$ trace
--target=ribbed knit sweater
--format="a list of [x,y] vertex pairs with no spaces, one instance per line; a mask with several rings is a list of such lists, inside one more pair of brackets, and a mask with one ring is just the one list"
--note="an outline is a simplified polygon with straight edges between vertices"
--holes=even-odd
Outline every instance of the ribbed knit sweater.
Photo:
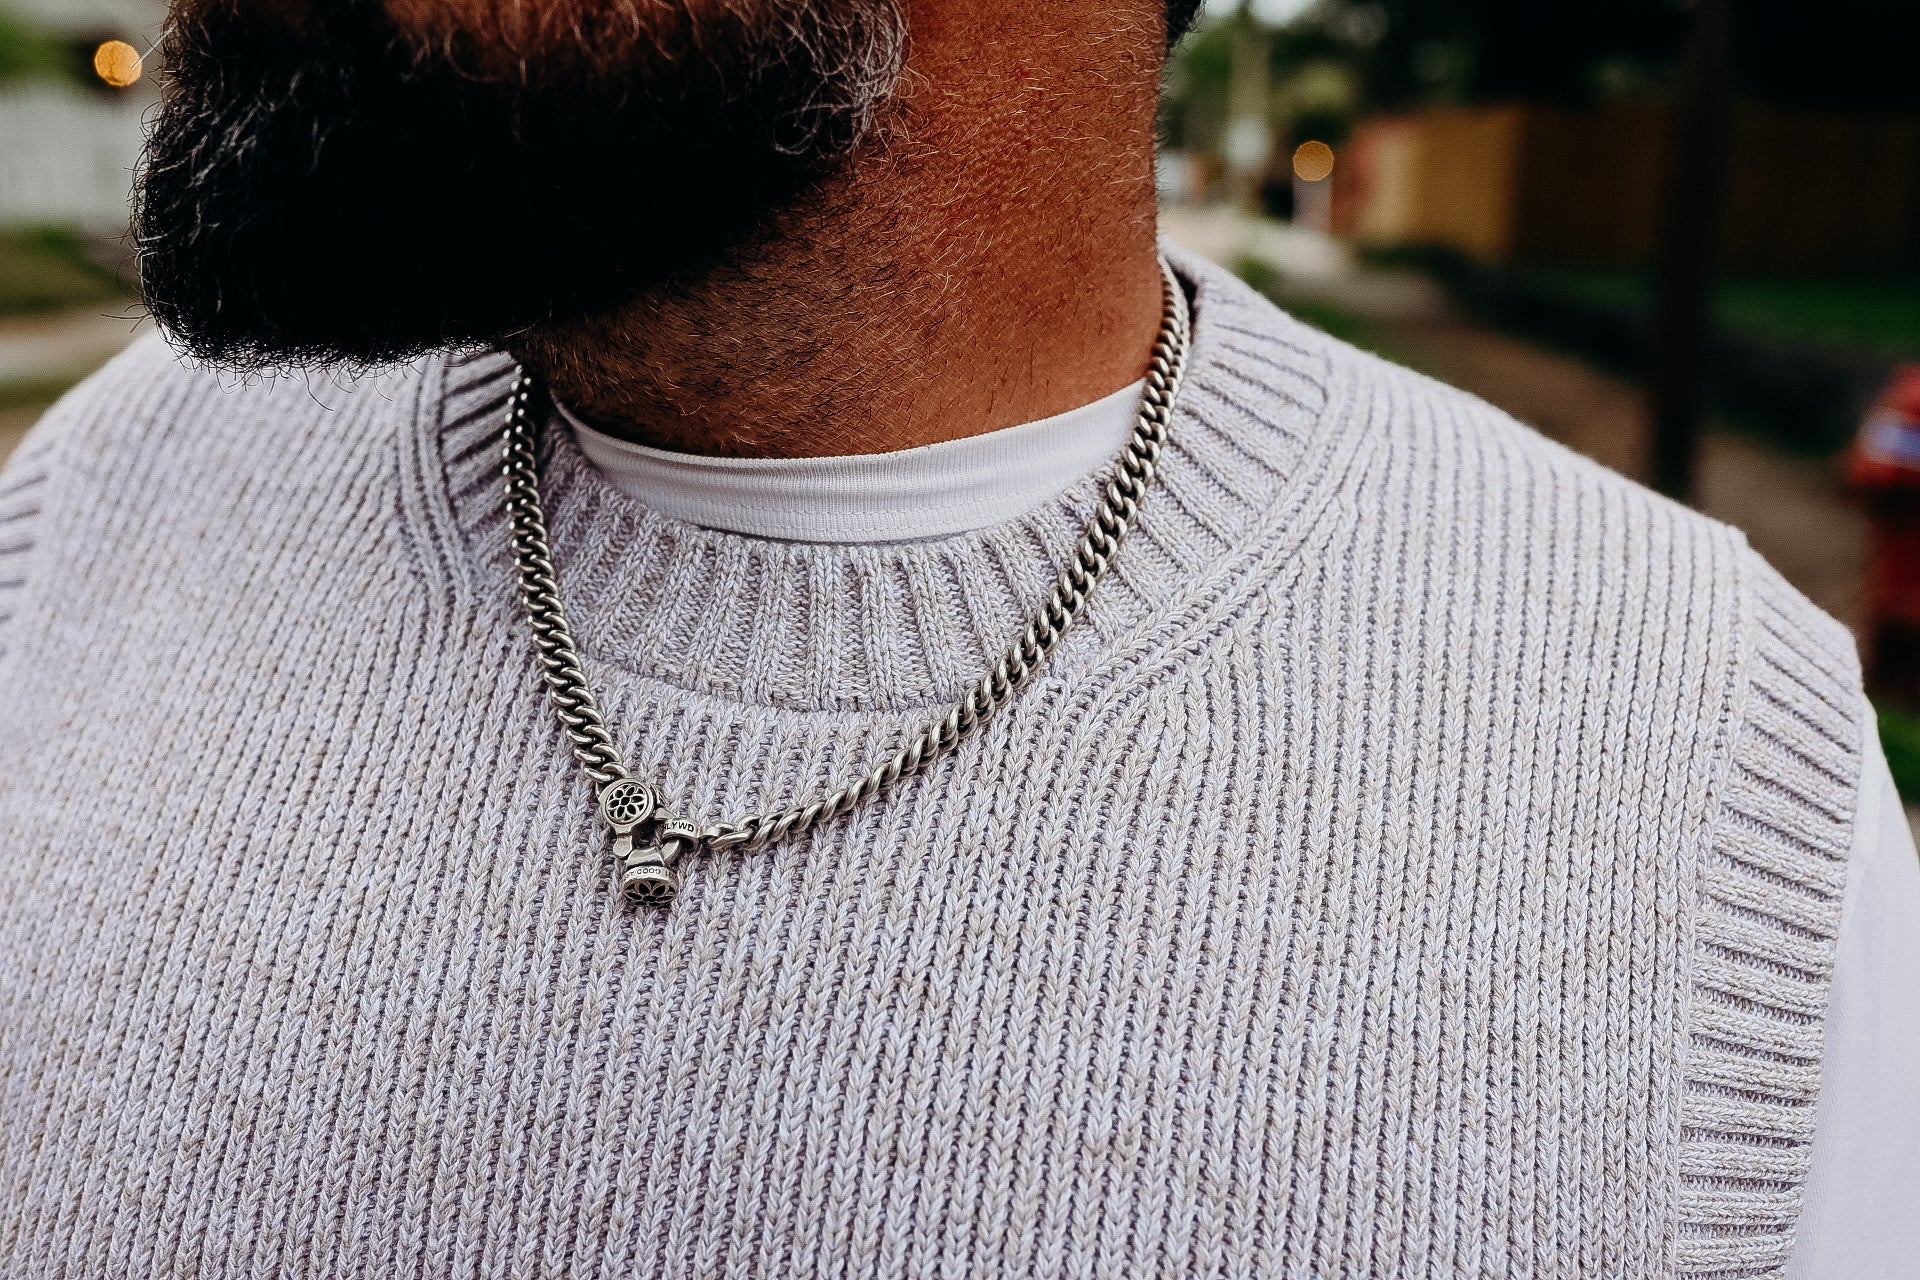
[[[0,1276],[36,1277],[1225,1276],[1762,1276],[1787,1257],[1804,1174],[1862,733],[1851,642],[1723,527],[1645,493],[1472,400],[1302,327],[1214,268],[1179,258],[1195,300],[1196,341],[1160,487],[1056,664],[960,752],[844,821],[757,854],[696,859],[670,912],[622,906],[589,787],[551,720],[511,578],[496,459],[507,363],[498,356],[435,357],[378,377],[224,383],[147,340],[61,403],[6,469],[0,519]],[[1041,597],[1095,500],[1093,481],[994,529],[900,547],[794,545],[695,529],[623,498],[554,430],[543,461],[555,550],[588,669],[632,764],[699,816],[729,816],[827,788],[876,757],[986,666]]]

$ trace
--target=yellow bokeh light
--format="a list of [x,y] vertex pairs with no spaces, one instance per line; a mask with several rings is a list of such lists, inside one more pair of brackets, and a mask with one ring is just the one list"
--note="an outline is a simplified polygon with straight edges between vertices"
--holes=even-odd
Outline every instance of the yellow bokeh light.
[[1297,148],[1293,156],[1293,173],[1305,182],[1317,182],[1326,179],[1334,170],[1334,153],[1330,146],[1321,141],[1306,141]]
[[139,80],[142,74],[142,57],[133,46],[121,40],[107,40],[99,45],[94,54],[93,63],[95,71],[106,84],[118,88],[127,87]]

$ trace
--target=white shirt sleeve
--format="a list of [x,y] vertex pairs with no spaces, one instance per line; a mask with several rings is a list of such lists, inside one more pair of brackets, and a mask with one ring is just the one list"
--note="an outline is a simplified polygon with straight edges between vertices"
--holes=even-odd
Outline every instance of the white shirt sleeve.
[[1912,1280],[1920,1275],[1920,865],[1904,810],[1895,791],[1869,709],[1861,784],[1824,1038],[1823,1079],[1797,1240],[1786,1273],[1789,1280]]

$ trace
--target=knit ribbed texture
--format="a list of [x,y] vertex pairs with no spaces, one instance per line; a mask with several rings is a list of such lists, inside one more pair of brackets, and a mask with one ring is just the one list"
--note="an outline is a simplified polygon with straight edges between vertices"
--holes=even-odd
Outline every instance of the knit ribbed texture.
[[[365,381],[222,383],[144,342],[55,409],[0,484],[0,1275],[12,1277],[1249,1276],[1760,1276],[1785,1258],[1805,1165],[1861,734],[1850,642],[1722,528],[1638,490],[1458,394],[1340,346],[1189,258],[1196,343],[1163,474],[1114,570],[1053,666],[963,750],[846,821],[758,854],[694,860],[670,913],[623,908],[586,784],[550,719],[511,579],[496,471],[504,361],[439,357]],[[832,548],[761,542],[677,524],[624,499],[552,433],[544,478],[561,577],[590,673],[631,762],[694,814],[727,816],[828,789],[977,676],[1043,594],[1096,500],[1092,481],[1008,525],[923,545]]]
[[1788,1261],[1814,1129],[1825,1011],[1853,820],[1851,792],[1859,777],[1859,677],[1849,639],[1836,623],[1812,610],[1770,567],[1755,564],[1748,599],[1749,681],[1711,848],[1700,882],[1683,1118],[1680,1273],[1689,1276],[1771,1274]]

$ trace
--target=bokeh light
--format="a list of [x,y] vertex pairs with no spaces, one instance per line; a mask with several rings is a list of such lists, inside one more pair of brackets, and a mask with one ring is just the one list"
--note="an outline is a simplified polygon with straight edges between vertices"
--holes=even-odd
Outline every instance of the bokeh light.
[[120,40],[106,40],[97,47],[93,60],[94,69],[103,82],[115,88],[123,88],[134,84],[142,76],[142,57],[132,45]]
[[1293,171],[1296,176],[1305,182],[1316,182],[1324,180],[1332,173],[1334,166],[1334,154],[1330,146],[1323,142],[1315,140],[1302,143],[1295,151],[1293,157]]

